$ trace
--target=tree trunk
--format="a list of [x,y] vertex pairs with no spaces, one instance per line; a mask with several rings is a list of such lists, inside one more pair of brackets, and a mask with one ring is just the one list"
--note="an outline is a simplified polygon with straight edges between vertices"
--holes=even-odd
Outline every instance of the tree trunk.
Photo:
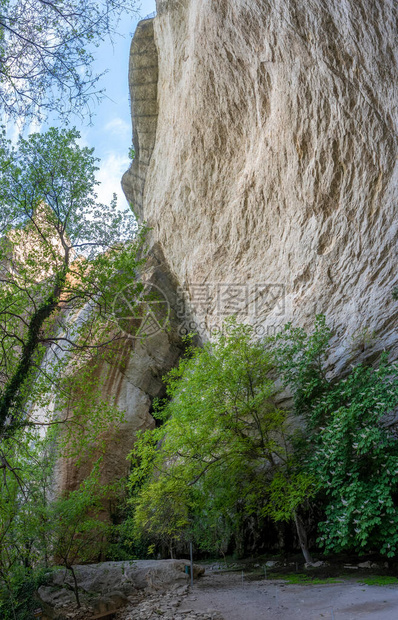
[[13,432],[20,422],[17,418],[21,404],[19,400],[21,390],[32,369],[33,360],[39,346],[41,330],[46,320],[51,316],[58,304],[60,296],[66,280],[66,270],[58,276],[53,291],[49,294],[48,298],[42,303],[32,316],[29,322],[28,331],[26,336],[26,340],[22,348],[21,356],[15,371],[13,375],[8,382],[0,399],[0,430],[4,429],[6,425],[9,435]]
[[77,606],[79,609],[81,607],[78,590],[78,585],[76,576],[74,570],[72,566],[68,566],[67,568],[71,571],[73,577],[74,583],[74,593],[76,598]]
[[296,512],[294,512],[293,515],[300,546],[304,557],[307,563],[311,563],[314,562],[308,549],[307,536],[304,526],[300,518]]

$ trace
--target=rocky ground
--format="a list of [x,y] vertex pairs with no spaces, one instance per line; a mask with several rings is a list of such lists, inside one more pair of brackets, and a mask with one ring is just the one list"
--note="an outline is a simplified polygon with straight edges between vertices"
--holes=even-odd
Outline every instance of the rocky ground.
[[[136,560],[123,562],[105,562],[97,564],[73,566],[77,581],[81,607],[77,608],[71,572],[64,569],[59,569],[49,573],[46,584],[38,588],[38,605],[42,611],[42,620],[82,620],[88,618],[101,618],[112,614],[128,605],[134,609],[134,618],[137,618],[137,610],[143,606],[143,617],[150,617],[146,605],[149,600],[155,610],[158,604],[156,599],[151,598],[154,593],[172,593],[177,602],[187,586],[188,577],[185,571],[186,560]],[[194,576],[197,580],[204,571],[204,567],[194,564]]]
[[89,620],[95,618],[122,620],[257,620],[396,620],[398,616],[398,580],[393,567],[372,560],[348,563],[349,558],[342,558],[331,564],[325,561],[304,565],[294,558],[289,558],[296,561],[277,560],[259,561],[247,560],[240,563],[203,563],[194,565],[194,586],[190,586],[186,571],[186,560],[141,560],[129,562],[107,562],[96,565],[76,566],[75,570],[78,580],[82,607],[78,610],[71,587],[71,577],[68,571],[59,570],[52,573],[48,584],[38,590],[44,614],[42,620]]
[[175,589],[165,594],[155,594],[148,596],[143,600],[132,605],[115,616],[119,620],[143,620],[159,618],[166,620],[223,620],[223,616],[215,609],[192,609],[192,603],[197,601],[197,597],[191,594],[189,586],[183,586]]
[[349,578],[339,583],[313,584],[290,584],[276,579],[255,578],[237,573],[226,573],[208,572],[205,576],[196,581],[192,590],[187,586],[178,588],[166,594],[151,595],[137,604],[129,606],[116,616],[117,620],[153,620],[160,617],[169,620],[257,620],[261,619],[274,620],[363,620],[395,620],[398,616],[398,586],[369,586],[361,583],[359,578]]

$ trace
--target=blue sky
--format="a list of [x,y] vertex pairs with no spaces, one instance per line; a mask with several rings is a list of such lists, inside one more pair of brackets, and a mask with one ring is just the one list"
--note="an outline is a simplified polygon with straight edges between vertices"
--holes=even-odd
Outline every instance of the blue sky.
[[95,148],[95,155],[101,158],[101,166],[97,176],[101,184],[98,191],[100,201],[105,203],[111,200],[114,191],[117,195],[120,206],[127,206],[120,184],[122,174],[126,171],[130,163],[128,153],[132,140],[132,134],[129,99],[128,72],[129,54],[131,39],[139,19],[144,17],[156,10],[156,0],[140,0],[138,4],[140,17],[136,19],[122,18],[119,27],[120,37],[115,38],[113,45],[108,41],[96,49],[96,62],[95,67],[98,72],[109,71],[102,79],[101,86],[106,89],[107,96],[95,110],[93,125],[89,127],[71,119],[80,131],[85,145]]
[[[156,10],[156,0],[137,0],[138,16],[123,16],[118,27],[119,36],[115,36],[113,42],[107,40],[92,52],[95,57],[94,69],[96,73],[108,72],[101,78],[99,89],[105,89],[105,96],[101,103],[93,109],[92,126],[83,123],[76,117],[70,117],[70,125],[75,125],[80,132],[82,145],[95,148],[95,156],[101,158],[100,169],[97,174],[97,178],[101,183],[97,191],[100,202],[109,203],[112,198],[113,192],[117,194],[119,204],[121,208],[129,208],[121,187],[121,177],[130,165],[128,153],[132,143],[132,131],[129,98],[128,76],[129,54],[132,36],[136,28],[138,21]],[[33,123],[27,130],[28,132],[44,130],[49,126],[58,124],[56,117],[52,117],[44,126]],[[21,129],[14,123],[8,125],[9,136],[15,141]]]

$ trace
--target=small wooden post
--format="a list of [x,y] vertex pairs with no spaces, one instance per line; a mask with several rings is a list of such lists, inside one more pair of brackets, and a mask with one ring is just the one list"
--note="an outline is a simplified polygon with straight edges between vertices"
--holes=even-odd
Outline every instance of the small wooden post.
[[191,541],[190,544],[190,564],[191,582],[191,587],[193,587],[193,546]]

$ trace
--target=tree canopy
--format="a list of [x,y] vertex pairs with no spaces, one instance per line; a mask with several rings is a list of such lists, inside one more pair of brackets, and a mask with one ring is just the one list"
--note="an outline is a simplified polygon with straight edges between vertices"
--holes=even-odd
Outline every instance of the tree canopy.
[[95,173],[97,160],[92,150],[79,145],[79,133],[74,129],[52,129],[44,133],[21,137],[15,147],[2,135],[0,141],[0,225],[0,599],[5,592],[5,611],[15,614],[29,606],[22,593],[35,569],[50,565],[50,556],[56,557],[73,573],[72,565],[76,560],[97,558],[106,542],[108,526],[95,516],[100,511],[106,493],[115,495],[114,489],[101,488],[97,467],[82,484],[67,496],[55,498],[53,473],[54,461],[63,455],[86,459],[91,467],[100,452],[103,433],[121,422],[124,414],[102,390],[101,368],[120,354],[120,347],[126,345],[126,335],[116,323],[113,306],[115,298],[127,285],[131,296],[143,290],[136,274],[143,262],[144,229],[138,229],[132,213],[118,210],[115,198],[109,206],[97,202]]
[[[318,511],[317,544],[329,552],[380,553],[388,557],[396,557],[398,550],[397,526],[398,522],[398,445],[396,427],[396,409],[398,405],[398,364],[389,362],[387,352],[374,365],[362,364],[347,369],[344,377],[333,377],[327,364],[332,334],[324,316],[318,316],[311,332],[288,324],[280,334],[263,342],[253,340],[251,327],[229,322],[224,326],[226,333],[199,349],[194,350],[166,378],[169,400],[157,414],[163,425],[142,435],[132,453],[133,469],[130,480],[135,531],[162,546],[183,542],[189,534],[206,551],[226,552],[232,540],[236,552],[244,552],[242,540],[251,518],[257,518],[257,528],[265,516],[276,522],[293,520],[304,557],[309,563],[307,510]],[[294,406],[288,411],[275,407],[276,379],[290,389]]]
[[[0,247],[0,432],[2,437],[10,437],[18,427],[36,423],[51,423],[50,399],[55,391],[68,411],[70,394],[79,390],[74,378],[85,382],[84,394],[91,394],[92,380],[86,366],[105,350],[111,355],[112,345],[126,336],[112,319],[114,295],[126,285],[140,289],[136,271],[141,262],[140,253],[144,234],[138,230],[133,215],[117,210],[115,200],[109,206],[98,204],[95,189],[97,184],[95,180],[96,160],[92,150],[78,145],[79,133],[75,130],[58,130],[53,128],[42,134],[32,134],[27,139],[21,138],[15,149],[2,137],[1,148],[7,163],[0,177],[0,197],[2,204],[2,235]],[[32,413],[32,401],[41,412],[41,422]],[[83,408],[88,404],[82,397]]]
[[[206,543],[221,550],[227,529],[235,540],[236,547],[242,547],[242,534],[244,523],[254,514],[260,519],[270,514],[279,518],[268,501],[271,482],[276,471],[295,492],[294,501],[292,491],[288,518],[295,519],[303,550],[309,557],[304,534],[297,512],[300,505],[308,495],[312,479],[295,471],[294,459],[288,449],[294,430],[289,423],[286,412],[275,406],[276,387],[272,375],[272,356],[262,343],[255,340],[252,328],[231,321],[225,324],[225,333],[200,349],[192,349],[189,356],[180,362],[179,367],[170,372],[167,379],[169,401],[159,414],[165,424],[153,431],[147,431],[134,447],[133,460],[136,466],[131,475],[131,484],[139,488],[135,516],[137,529],[156,537],[156,532],[167,530],[170,539],[178,539],[184,520],[188,525],[187,506],[201,541],[207,528]],[[216,525],[222,520],[223,524],[221,528]],[[204,525],[200,528],[196,526],[200,522]]]
[[92,50],[106,37],[114,35],[121,14],[135,12],[136,0],[29,0],[0,0],[0,106],[7,116],[15,120],[27,119],[33,117],[46,117],[49,112],[55,111],[60,119],[68,116],[71,111],[85,117],[90,116],[92,102],[101,97],[101,90],[98,86],[99,75],[94,73],[92,65],[94,59]]
[[396,412],[398,404],[398,363],[390,362],[386,351],[374,365],[362,363],[347,369],[345,376],[337,378],[327,374],[327,360],[332,332],[327,326],[325,316],[318,316],[312,333],[288,324],[274,342],[275,363],[283,381],[292,391],[295,403],[295,413],[301,416],[303,425],[303,441],[296,448],[303,470],[316,476],[317,500],[324,510],[324,517],[318,524],[318,544],[329,552],[380,553],[388,557],[395,557],[398,551],[397,525],[398,521],[398,446],[396,426]]

